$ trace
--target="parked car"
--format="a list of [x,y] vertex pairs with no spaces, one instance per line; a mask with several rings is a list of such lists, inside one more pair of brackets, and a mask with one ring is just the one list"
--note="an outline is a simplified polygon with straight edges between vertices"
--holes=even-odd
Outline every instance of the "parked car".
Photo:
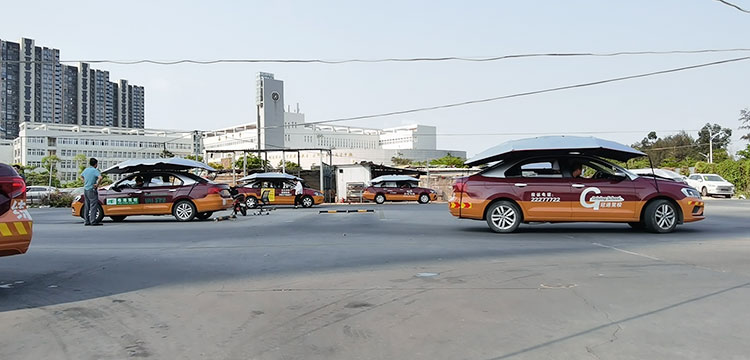
[[[127,216],[138,215],[172,215],[179,221],[190,221],[195,218],[207,220],[214,212],[227,209],[233,206],[228,184],[218,184],[187,171],[195,168],[210,171],[216,170],[202,163],[186,159],[174,158],[172,159],[158,159],[128,160],[104,171],[103,173],[130,174],[112,185],[99,189],[99,208],[97,222],[107,215],[114,221],[123,221]],[[83,217],[84,203],[83,196],[77,196],[72,203],[72,216]]]
[[731,198],[734,194],[735,190],[735,186],[717,174],[691,174],[687,179],[687,183],[694,188],[700,191],[703,196],[710,196],[717,195]]
[[371,180],[372,185],[368,187],[364,190],[363,197],[365,200],[374,201],[378,204],[382,204],[386,201],[417,201],[422,204],[428,203],[437,199],[437,194],[435,190],[424,188],[418,186],[419,180],[410,176],[402,175],[384,175]]
[[657,168],[643,168],[639,169],[628,169],[629,171],[642,176],[654,176],[665,179],[669,179],[678,182],[687,184],[687,177],[680,174],[676,172],[669,170]]
[[454,185],[454,195],[449,204],[451,214],[458,217],[485,221],[493,231],[503,233],[514,232],[522,223],[537,222],[613,222],[626,223],[632,227],[658,233],[671,232],[680,224],[704,219],[704,204],[698,191],[684,184],[656,177],[639,176],[604,159],[623,161],[646,154],[621,144],[591,137],[559,136],[546,136],[536,138],[516,140],[498,145],[466,161],[466,165],[491,164],[488,168],[477,174],[457,179]]
[[6,256],[26,253],[28,249],[32,236],[32,227],[33,221],[27,209],[26,200],[26,189],[25,182],[11,166],[0,163],[0,256]]
[[29,203],[37,203],[46,198],[49,198],[50,195],[58,192],[59,190],[57,188],[49,186],[28,186],[26,192],[26,196]]

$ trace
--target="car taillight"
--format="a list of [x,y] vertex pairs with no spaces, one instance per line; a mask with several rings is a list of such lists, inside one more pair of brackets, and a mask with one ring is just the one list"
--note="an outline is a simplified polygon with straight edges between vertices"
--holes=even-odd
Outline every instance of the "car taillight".
[[26,185],[21,177],[12,177],[5,181],[0,181],[0,188],[2,191],[8,198],[13,199],[22,196],[26,191]]
[[208,194],[218,194],[220,193],[222,189],[218,187],[210,187],[208,190]]

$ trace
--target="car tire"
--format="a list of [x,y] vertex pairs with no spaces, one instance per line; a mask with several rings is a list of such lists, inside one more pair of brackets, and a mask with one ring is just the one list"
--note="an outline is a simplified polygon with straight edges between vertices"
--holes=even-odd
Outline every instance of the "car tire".
[[429,195],[425,194],[421,194],[418,199],[418,202],[421,204],[425,204],[429,203],[430,199]]
[[200,220],[205,220],[209,218],[210,218],[213,213],[214,212],[202,212],[204,213],[199,213],[195,216]]
[[487,209],[486,221],[490,229],[498,233],[511,233],[516,231],[523,219],[522,213],[519,207],[514,202],[503,200],[494,203]]
[[120,215],[116,216],[110,216],[111,220],[114,222],[120,222],[124,221],[127,216],[123,215]]
[[312,197],[308,195],[306,195],[302,197],[301,202],[303,208],[310,208],[314,205],[314,201]]
[[668,233],[674,231],[675,228],[679,219],[677,209],[673,203],[667,200],[660,199],[651,202],[647,205],[644,213],[644,217],[642,220],[646,229],[647,230],[654,233]]
[[708,196],[708,192],[706,187],[703,187],[701,190],[701,194],[703,197],[707,197]]
[[[98,205],[97,211],[96,222],[99,223],[103,220],[104,216],[103,210],[101,206],[102,205]],[[84,217],[84,213],[85,207],[82,207],[79,215],[85,222],[86,218]]]
[[377,194],[374,199],[377,204],[383,204],[386,200],[385,195],[381,194]]
[[248,196],[245,201],[246,207],[252,209],[256,207],[258,202],[257,199],[253,196]]
[[191,221],[196,217],[197,213],[195,205],[191,202],[186,200],[182,200],[174,204],[173,209],[173,215],[178,221],[182,222],[186,222]]

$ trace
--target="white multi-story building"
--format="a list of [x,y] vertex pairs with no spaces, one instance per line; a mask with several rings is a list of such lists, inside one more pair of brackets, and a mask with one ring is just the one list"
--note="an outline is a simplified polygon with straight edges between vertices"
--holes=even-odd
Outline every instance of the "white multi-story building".
[[182,157],[196,153],[192,132],[148,129],[130,129],[126,128],[56,124],[20,123],[19,136],[13,142],[13,162],[28,166],[41,166],[42,157],[55,154],[60,160],[58,167],[58,175],[63,182],[76,180],[79,175],[78,164],[74,158],[77,154],[98,158],[101,170],[126,160],[144,158],[160,158],[165,149],[176,156]]

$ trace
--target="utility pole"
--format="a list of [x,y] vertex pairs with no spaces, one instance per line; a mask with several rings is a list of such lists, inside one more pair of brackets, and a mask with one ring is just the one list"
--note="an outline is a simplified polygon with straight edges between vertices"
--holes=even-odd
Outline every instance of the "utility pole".
[[711,126],[709,124],[708,128],[709,134],[709,157],[708,161],[709,163],[713,163],[713,147],[712,143],[714,138],[722,133],[713,134]]

